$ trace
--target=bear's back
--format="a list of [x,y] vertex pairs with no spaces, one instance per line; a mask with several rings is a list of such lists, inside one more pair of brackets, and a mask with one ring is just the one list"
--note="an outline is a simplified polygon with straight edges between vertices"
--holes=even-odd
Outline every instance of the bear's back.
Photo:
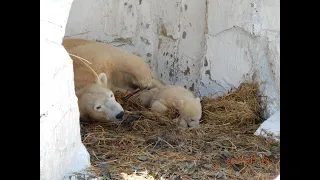
[[185,99],[194,98],[194,96],[192,92],[188,90],[181,86],[167,85],[166,85],[159,90],[158,94],[156,94],[154,98],[157,99],[168,99],[181,100]]
[[63,41],[63,45],[68,52],[72,54],[76,55],[87,60],[92,63],[91,66],[97,68],[101,66],[105,66],[118,59],[125,59],[140,58],[137,56],[132,54],[121,49],[108,44],[93,41],[89,40],[79,39],[66,39]]
[[[73,64],[75,85],[75,89],[78,90],[89,84],[93,83],[96,77],[94,73],[88,66],[89,66],[98,74],[102,73],[110,74],[107,72],[113,72],[114,68],[113,62],[118,58],[116,57],[121,55],[126,56],[127,52],[120,50],[117,48],[110,45],[98,42],[88,40],[80,39],[64,39],[63,43],[62,43],[66,50],[70,53],[73,60]],[[81,60],[71,55],[75,55],[84,59],[90,63]]]

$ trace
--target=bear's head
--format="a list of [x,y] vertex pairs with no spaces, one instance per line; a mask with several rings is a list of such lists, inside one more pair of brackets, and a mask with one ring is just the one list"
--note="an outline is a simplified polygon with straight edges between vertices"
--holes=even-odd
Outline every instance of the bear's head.
[[107,78],[106,74],[101,73],[97,78],[95,83],[89,85],[85,87],[77,92],[79,110],[82,117],[86,117],[95,120],[99,121],[114,120],[121,120],[124,114],[124,111],[121,105],[116,101],[113,93],[110,89],[106,88]]
[[200,120],[202,116],[202,107],[200,102],[200,98],[187,98],[189,99],[175,101],[174,103],[177,108],[179,109],[180,119],[185,121],[189,127],[199,126],[200,124]]

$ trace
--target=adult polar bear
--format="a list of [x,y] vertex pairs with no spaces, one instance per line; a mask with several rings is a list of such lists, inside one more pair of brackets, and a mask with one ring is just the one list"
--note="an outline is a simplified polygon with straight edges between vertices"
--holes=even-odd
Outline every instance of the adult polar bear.
[[[123,109],[115,100],[112,91],[114,92],[118,90],[124,92],[128,91],[126,89],[118,88],[124,86],[122,83],[126,82],[126,73],[130,75],[134,84],[142,89],[150,88],[152,85],[152,72],[148,65],[139,57],[130,53],[110,45],[93,41],[81,39],[64,39],[62,44],[70,55],[73,60],[74,78],[76,94],[78,98],[78,103],[81,117],[85,117],[87,116],[95,120],[105,121],[106,120],[121,119],[123,115]],[[90,62],[89,66],[98,74],[98,76],[77,57],[80,57]]]

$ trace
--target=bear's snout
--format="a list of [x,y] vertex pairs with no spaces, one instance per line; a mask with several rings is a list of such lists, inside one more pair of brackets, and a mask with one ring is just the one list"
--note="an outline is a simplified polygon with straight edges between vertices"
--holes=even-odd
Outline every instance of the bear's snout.
[[120,113],[116,115],[116,119],[122,119],[122,118],[124,115],[124,111],[121,111]]

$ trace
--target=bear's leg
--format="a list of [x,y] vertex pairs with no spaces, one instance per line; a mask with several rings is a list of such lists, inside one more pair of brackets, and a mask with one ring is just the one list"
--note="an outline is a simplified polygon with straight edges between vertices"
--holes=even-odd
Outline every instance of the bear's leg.
[[156,112],[162,113],[168,110],[167,106],[166,106],[162,103],[159,101],[156,100],[151,102],[151,107],[149,108],[153,111],[157,111]]

